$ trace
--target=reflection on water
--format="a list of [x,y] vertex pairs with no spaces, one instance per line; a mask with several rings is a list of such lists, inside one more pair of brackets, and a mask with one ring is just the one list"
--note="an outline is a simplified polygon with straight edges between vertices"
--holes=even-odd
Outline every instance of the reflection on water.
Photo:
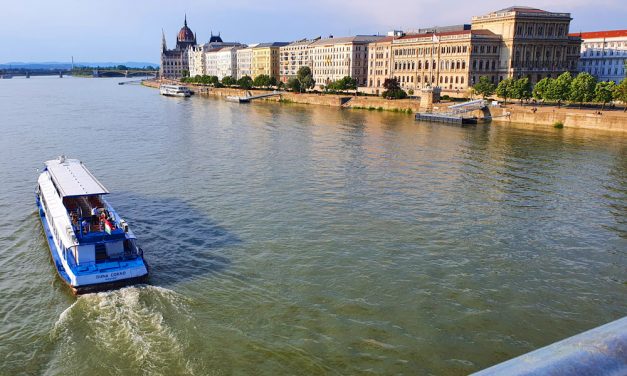
[[[0,85],[0,111],[3,115],[0,144],[0,302],[0,355],[4,374],[161,373],[218,374],[337,373],[466,374],[625,315],[625,250],[627,246],[627,141],[613,133],[518,126],[481,125],[470,129],[415,122],[407,115],[308,106],[259,103],[241,105],[205,98],[175,99],[158,96],[157,91],[134,85],[118,86],[115,80],[33,78],[8,80]],[[34,207],[33,191],[40,162],[60,154],[82,159],[112,193],[108,199],[135,230],[152,268],[151,285],[73,298],[55,275]]]

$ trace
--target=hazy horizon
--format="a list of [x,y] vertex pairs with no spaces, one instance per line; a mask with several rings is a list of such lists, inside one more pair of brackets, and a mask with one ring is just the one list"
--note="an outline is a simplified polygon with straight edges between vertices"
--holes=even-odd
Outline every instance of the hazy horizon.
[[18,3],[5,4],[0,15],[0,34],[5,42],[0,50],[0,63],[17,62],[68,62],[73,55],[75,61],[151,61],[158,64],[162,29],[165,33],[168,47],[174,46],[177,33],[183,23],[183,17],[187,14],[188,25],[197,35],[199,44],[206,42],[212,33],[220,32],[223,40],[250,43],[273,41],[289,41],[326,35],[383,34],[392,29],[408,30],[439,25],[471,23],[471,17],[515,5],[530,6],[556,12],[569,12],[573,18],[570,32],[622,29],[627,28],[627,7],[619,0],[601,0],[594,2],[579,0],[556,0],[547,6],[544,1],[535,0],[510,4],[495,0],[470,3],[459,1],[439,2],[432,0],[398,0],[394,4],[348,0],[339,3],[327,0],[292,2],[281,0],[270,0],[263,3],[247,0],[233,0],[225,4],[215,1],[190,0],[173,3],[162,1],[140,1],[129,3],[119,0],[112,0],[106,3],[97,3],[62,0],[52,2],[25,0]]

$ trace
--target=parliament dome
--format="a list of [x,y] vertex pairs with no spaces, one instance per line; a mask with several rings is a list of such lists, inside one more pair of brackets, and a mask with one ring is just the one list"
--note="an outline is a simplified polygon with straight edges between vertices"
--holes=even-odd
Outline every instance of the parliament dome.
[[186,16],[185,18],[184,25],[180,30],[177,37],[177,41],[180,42],[194,42],[195,44],[195,37],[192,31],[187,25]]

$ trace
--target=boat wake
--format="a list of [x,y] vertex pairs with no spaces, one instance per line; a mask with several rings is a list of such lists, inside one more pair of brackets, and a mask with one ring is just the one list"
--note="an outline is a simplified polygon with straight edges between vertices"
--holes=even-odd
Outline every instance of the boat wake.
[[188,324],[191,319],[187,307],[188,303],[185,298],[171,290],[154,286],[133,286],[114,291],[82,295],[60,315],[52,331],[52,340],[57,346],[57,353],[49,369],[52,374],[63,373],[90,372],[94,369],[107,369],[107,373],[158,374],[195,374],[192,365],[185,356],[187,348],[185,329],[193,326]]

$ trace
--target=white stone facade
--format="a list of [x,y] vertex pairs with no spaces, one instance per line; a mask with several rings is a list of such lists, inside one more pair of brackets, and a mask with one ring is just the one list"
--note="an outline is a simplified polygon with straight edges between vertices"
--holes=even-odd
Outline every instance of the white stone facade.
[[309,55],[313,64],[313,77],[316,81],[316,85],[327,85],[331,82],[339,80],[346,76],[349,76],[356,79],[358,86],[366,86],[368,74],[368,44],[384,38],[383,36],[356,36],[354,37],[330,38],[318,40],[310,45]]
[[627,67],[627,30],[617,30],[613,31],[606,31],[590,32],[573,34],[581,37],[583,40],[581,47],[581,53],[578,67],[580,72],[586,72],[594,76],[600,81],[614,81],[616,84],[625,79]]
[[313,61],[310,55],[311,47],[310,49],[311,44],[315,42],[314,40],[303,40],[295,42],[279,48],[279,55],[280,63],[279,70],[280,80],[286,82],[291,78],[296,77],[298,70],[304,66],[313,67]]
[[216,75],[220,80],[225,77],[229,76],[235,78],[237,77],[237,51],[243,47],[237,46],[232,47],[225,47],[215,52],[216,56],[217,73]]
[[253,48],[257,45],[250,45],[249,47],[236,50],[236,78],[239,79],[245,76],[252,76],[252,60]]

